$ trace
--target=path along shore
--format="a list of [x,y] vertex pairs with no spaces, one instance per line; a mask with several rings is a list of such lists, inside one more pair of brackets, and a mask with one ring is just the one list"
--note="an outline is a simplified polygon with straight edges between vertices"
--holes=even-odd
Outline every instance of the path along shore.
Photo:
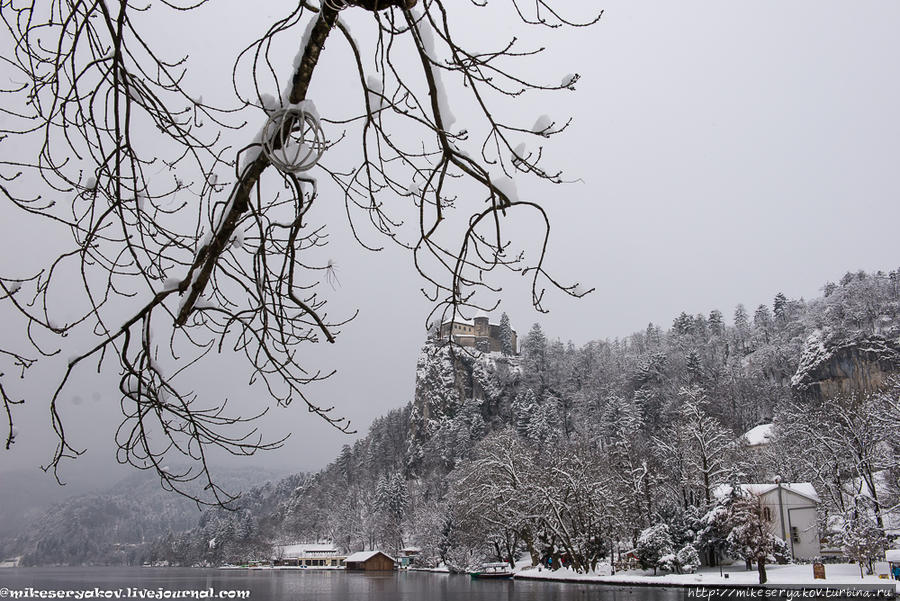
[[[517,570],[514,578],[579,583],[591,583],[625,586],[736,588],[760,588],[756,569],[747,571],[743,565],[726,566],[720,575],[720,568],[704,568],[692,574],[662,574],[654,576],[650,571],[633,570],[609,574],[596,573],[582,574],[569,569],[550,570],[530,567]],[[764,588],[804,588],[859,589],[873,587],[893,587],[896,595],[898,581],[880,578],[879,574],[888,574],[887,563],[878,561],[875,566],[875,574],[860,577],[858,565],[852,564],[825,564],[826,576],[825,580],[813,578],[813,567],[809,564],[775,565],[766,566],[768,581]]]

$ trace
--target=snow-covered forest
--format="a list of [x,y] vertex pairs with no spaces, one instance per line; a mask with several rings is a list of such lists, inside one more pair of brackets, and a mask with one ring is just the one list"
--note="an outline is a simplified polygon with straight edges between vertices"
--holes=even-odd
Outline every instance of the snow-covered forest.
[[[505,560],[527,552],[535,562],[564,557],[578,570],[589,570],[611,555],[635,549],[645,567],[678,570],[721,552],[748,559],[784,557],[785,543],[765,530],[759,506],[734,494],[722,494],[724,484],[770,482],[777,474],[787,482],[811,482],[821,498],[819,526],[822,543],[863,560],[884,542],[899,501],[900,384],[893,379],[900,369],[900,270],[888,273],[848,273],[812,301],[775,295],[772,305],[678,316],[668,328],[654,323],[624,339],[597,340],[579,348],[551,337],[537,324],[519,333],[519,354],[482,354],[428,340],[418,360],[415,399],[373,422],[367,436],[346,447],[334,461],[319,473],[298,475],[245,492],[241,511],[207,510],[191,530],[164,533],[145,544],[133,560],[165,560],[179,564],[218,563],[270,558],[274,544],[328,539],[347,552],[377,547],[393,553],[410,544],[421,548],[420,563],[462,568],[486,559]],[[770,443],[751,452],[742,435],[756,425],[774,422]],[[22,549],[31,563],[42,560],[33,548]]]

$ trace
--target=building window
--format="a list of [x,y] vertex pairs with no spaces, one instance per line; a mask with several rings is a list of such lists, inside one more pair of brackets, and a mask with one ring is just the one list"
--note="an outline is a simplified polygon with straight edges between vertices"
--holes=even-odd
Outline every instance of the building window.
[[763,516],[766,521],[772,521],[772,515],[771,508],[767,506],[766,505],[763,509]]
[[796,526],[792,526],[791,529],[791,537],[792,543],[796,544],[800,543],[800,539],[799,532],[798,528]]

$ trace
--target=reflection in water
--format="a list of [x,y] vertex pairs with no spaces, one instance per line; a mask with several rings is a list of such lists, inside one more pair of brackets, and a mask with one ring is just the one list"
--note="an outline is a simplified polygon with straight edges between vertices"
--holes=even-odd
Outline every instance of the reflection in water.
[[677,600],[682,597],[678,589],[611,587],[607,586],[527,581],[472,581],[469,576],[411,572],[377,573],[349,573],[341,571],[313,570],[229,570],[173,568],[23,568],[0,570],[0,586],[17,589],[30,587],[48,590],[124,590],[130,588],[154,591],[199,590],[251,590],[250,601],[557,601],[588,600],[619,601]]

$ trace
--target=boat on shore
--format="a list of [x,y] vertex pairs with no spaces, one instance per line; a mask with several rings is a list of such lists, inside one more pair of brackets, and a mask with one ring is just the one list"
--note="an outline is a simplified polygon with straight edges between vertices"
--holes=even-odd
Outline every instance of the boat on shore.
[[486,563],[481,565],[478,571],[470,572],[471,579],[512,579],[514,574],[508,563],[504,562],[497,562],[495,563]]

